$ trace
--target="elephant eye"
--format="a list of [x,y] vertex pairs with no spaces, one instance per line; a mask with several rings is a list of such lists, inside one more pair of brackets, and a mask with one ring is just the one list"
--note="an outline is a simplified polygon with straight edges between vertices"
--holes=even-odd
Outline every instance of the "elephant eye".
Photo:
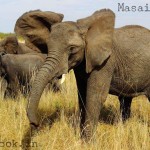
[[70,49],[70,51],[73,51],[75,47],[73,46],[71,46]]
[[78,52],[79,51],[79,47],[77,46],[70,46],[69,48],[69,52],[72,54],[74,54]]

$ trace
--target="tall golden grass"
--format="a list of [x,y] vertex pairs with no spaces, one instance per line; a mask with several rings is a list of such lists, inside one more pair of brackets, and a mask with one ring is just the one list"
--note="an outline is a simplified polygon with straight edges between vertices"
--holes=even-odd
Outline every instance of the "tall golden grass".
[[19,150],[23,147],[29,147],[36,150],[150,150],[150,105],[146,97],[142,96],[135,98],[132,103],[132,114],[130,119],[124,124],[121,122],[119,110],[119,103],[117,97],[109,95],[107,99],[101,112],[100,118],[97,130],[94,135],[95,140],[88,144],[83,142],[80,138],[78,112],[77,91],[74,77],[72,71],[68,76],[63,86],[62,92],[56,93],[51,92],[43,94],[40,102],[38,114],[40,119],[41,128],[30,140],[29,123],[25,111],[27,102],[27,98],[24,98],[21,94],[16,100],[12,99],[0,100],[0,149],[4,150],[13,149]]

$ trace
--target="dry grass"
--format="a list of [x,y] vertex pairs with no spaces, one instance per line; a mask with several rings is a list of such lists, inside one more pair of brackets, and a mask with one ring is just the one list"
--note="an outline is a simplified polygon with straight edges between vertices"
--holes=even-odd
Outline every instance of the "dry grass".
[[[134,99],[132,105],[132,117],[124,124],[120,121],[119,112],[119,104],[116,96],[108,96],[106,103],[101,112],[99,124],[94,136],[96,140],[92,143],[88,144],[84,143],[80,140],[79,129],[79,122],[76,115],[78,110],[77,98],[75,82],[73,75],[68,75],[67,80],[61,93],[53,94],[55,93],[50,92],[47,94],[43,94],[42,98],[40,102],[39,111],[39,117],[41,118],[42,128],[32,139],[28,139],[29,135],[29,126],[25,111],[27,100],[21,96],[16,100],[0,100],[0,121],[1,119],[0,128],[0,149],[4,150],[11,149],[21,149],[20,145],[27,144],[31,140],[32,149],[39,150],[109,150],[150,150],[150,105],[147,99],[143,96]],[[12,144],[17,141],[16,145]]]

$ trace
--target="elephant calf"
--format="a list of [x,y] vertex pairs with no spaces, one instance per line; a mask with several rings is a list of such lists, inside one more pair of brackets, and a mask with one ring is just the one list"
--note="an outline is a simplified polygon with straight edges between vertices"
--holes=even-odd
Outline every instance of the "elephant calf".
[[[18,92],[20,89],[23,94],[27,94],[29,92],[32,81],[34,78],[33,74],[34,75],[44,63],[46,56],[46,55],[26,54],[20,55],[10,54],[6,54],[1,56],[0,57],[0,62],[1,74],[7,82],[8,84],[7,88],[5,92],[5,97],[16,97],[18,94]],[[53,80],[51,84],[52,88],[56,91],[60,89],[60,81],[58,80]],[[47,86],[50,87],[50,85]]]

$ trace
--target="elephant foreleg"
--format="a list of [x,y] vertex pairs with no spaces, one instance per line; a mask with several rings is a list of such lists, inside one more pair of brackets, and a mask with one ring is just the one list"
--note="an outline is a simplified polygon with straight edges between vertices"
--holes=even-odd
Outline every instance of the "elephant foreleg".
[[[75,69],[74,70],[74,71],[76,78],[78,93],[79,109],[79,113],[80,113],[79,115],[80,119],[80,123],[81,135],[82,137],[82,132],[84,125],[85,121],[86,107],[86,93],[87,89],[86,91],[87,87],[87,79],[86,75],[87,76],[85,72],[83,73],[84,72],[80,73],[81,72],[77,69],[81,69],[79,68]],[[83,72],[83,69],[82,70]]]
[[132,97],[127,97],[119,96],[120,106],[120,111],[122,115],[122,120],[125,121],[130,117],[131,109],[130,110],[131,107]]
[[109,92],[110,85],[112,77],[112,72],[113,70],[108,71],[106,68],[104,68],[98,71],[96,70],[91,73],[87,83],[87,89],[86,106],[86,110],[85,127],[84,134],[86,138],[86,139],[88,142],[91,138],[95,130],[98,123],[100,112],[101,107],[102,109],[103,104],[105,101]]

